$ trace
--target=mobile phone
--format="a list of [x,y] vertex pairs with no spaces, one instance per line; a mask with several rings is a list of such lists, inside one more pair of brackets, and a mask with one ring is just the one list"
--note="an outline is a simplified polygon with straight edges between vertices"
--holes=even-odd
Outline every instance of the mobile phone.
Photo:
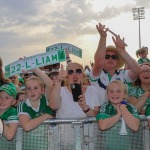
[[74,83],[70,85],[73,97],[74,102],[78,102],[79,98],[78,99],[79,95],[83,94],[82,93],[82,89],[81,84],[78,83]]

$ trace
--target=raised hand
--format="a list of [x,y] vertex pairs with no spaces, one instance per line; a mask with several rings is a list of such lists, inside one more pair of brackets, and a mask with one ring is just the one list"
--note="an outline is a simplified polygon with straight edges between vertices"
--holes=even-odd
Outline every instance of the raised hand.
[[97,30],[99,33],[101,37],[106,37],[107,36],[106,31],[107,33],[108,29],[107,27],[106,29],[104,24],[103,26],[100,22],[98,25],[96,25]]
[[118,36],[112,37],[112,38],[115,45],[118,50],[125,50],[125,47],[128,45],[124,42],[124,38],[122,39],[121,40],[120,35],[116,35]]
[[60,83],[61,81],[62,83],[63,79],[64,81],[67,75],[67,71],[63,69],[65,68],[64,67],[61,63],[60,69],[61,68],[58,75],[57,79]]

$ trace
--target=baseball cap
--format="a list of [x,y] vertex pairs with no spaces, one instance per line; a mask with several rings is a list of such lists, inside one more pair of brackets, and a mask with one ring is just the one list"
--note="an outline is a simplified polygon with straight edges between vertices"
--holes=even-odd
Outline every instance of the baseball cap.
[[0,87],[0,91],[4,91],[9,95],[14,97],[15,98],[16,98],[17,92],[17,90],[14,84],[12,83],[8,83],[10,84],[5,84],[1,86]]

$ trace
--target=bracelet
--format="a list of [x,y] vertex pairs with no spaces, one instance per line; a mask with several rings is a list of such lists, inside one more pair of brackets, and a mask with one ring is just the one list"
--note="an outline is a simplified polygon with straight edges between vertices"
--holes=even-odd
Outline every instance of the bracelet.
[[70,59],[70,57],[66,57],[66,59]]
[[85,110],[83,110],[84,113],[88,113],[86,112],[90,111],[90,107],[89,107]]
[[71,60],[67,60],[67,63],[71,62]]

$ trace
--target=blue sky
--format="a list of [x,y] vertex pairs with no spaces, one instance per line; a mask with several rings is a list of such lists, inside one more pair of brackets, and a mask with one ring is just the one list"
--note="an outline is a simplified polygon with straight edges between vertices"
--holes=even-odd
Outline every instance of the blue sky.
[[[149,32],[150,22],[150,0],[121,0],[118,4],[118,0],[109,0],[105,1],[99,0],[57,0],[59,1],[51,0],[0,0],[0,20],[1,18],[0,27],[0,50],[3,61],[4,66],[17,60],[21,57],[26,56],[26,57],[42,53],[46,51],[46,47],[60,42],[64,43],[69,43],[75,45],[79,47],[83,50],[83,60],[75,56],[71,55],[72,61],[77,61],[83,64],[83,65],[87,64],[91,61],[93,61],[93,56],[96,50],[99,38],[99,35],[97,31],[95,26],[100,22],[110,28],[114,32],[125,38],[126,43],[128,44],[127,50],[136,60],[135,51],[139,48],[138,25],[138,21],[133,19],[132,12],[132,8],[136,7],[145,6],[145,19],[141,20],[141,40],[142,46],[147,46],[150,50],[150,36]],[[111,37],[112,35],[108,33],[107,40],[107,45],[113,44]]]

